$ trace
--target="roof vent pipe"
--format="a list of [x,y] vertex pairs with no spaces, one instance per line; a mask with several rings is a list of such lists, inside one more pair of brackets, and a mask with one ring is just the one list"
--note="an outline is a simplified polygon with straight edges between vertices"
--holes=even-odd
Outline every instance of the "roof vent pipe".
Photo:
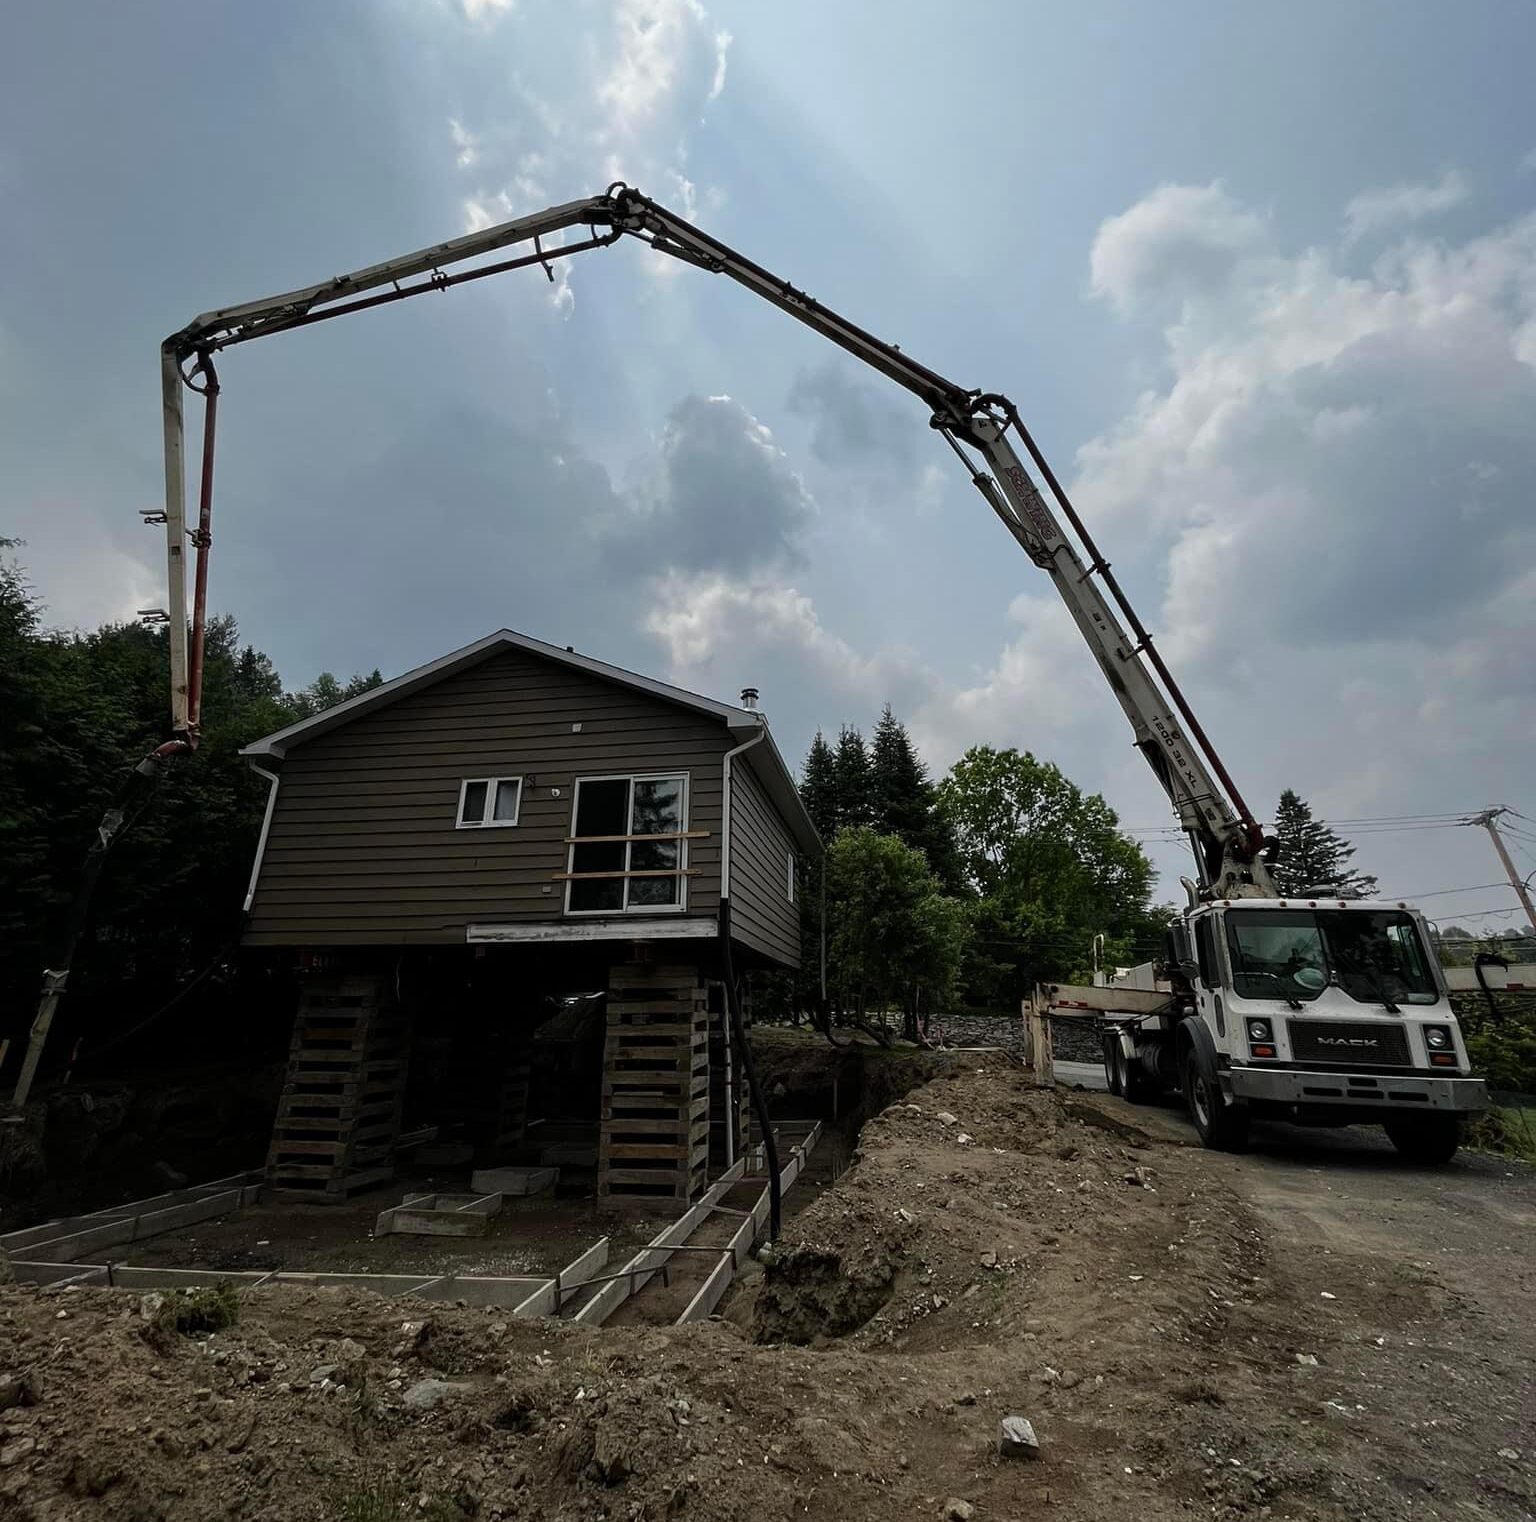
[[753,687],[742,688],[740,695],[741,706],[750,711],[756,711],[758,705],[759,691]]

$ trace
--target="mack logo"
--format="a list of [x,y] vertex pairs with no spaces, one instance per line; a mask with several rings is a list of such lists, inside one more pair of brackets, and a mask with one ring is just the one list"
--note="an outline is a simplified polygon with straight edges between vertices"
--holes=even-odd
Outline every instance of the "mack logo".
[[1337,1036],[1317,1035],[1314,1039],[1317,1044],[1323,1046],[1339,1046],[1359,1048],[1374,1048],[1380,1045],[1378,1038],[1345,1037]]

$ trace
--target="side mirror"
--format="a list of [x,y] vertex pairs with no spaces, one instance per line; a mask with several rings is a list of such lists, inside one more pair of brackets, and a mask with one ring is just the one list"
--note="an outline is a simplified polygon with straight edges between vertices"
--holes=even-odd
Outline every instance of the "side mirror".
[[1182,970],[1193,961],[1193,952],[1188,928],[1180,924],[1169,926],[1166,932],[1166,950],[1168,963]]

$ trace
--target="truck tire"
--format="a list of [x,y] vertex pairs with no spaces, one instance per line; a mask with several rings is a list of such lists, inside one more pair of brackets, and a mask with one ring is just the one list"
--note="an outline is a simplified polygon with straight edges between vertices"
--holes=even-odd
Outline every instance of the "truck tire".
[[1421,1115],[1398,1115],[1383,1121],[1383,1127],[1398,1153],[1409,1161],[1431,1165],[1442,1165],[1450,1161],[1458,1149],[1462,1138],[1461,1119],[1455,1114],[1432,1113]]
[[1245,1150],[1248,1140],[1249,1116],[1246,1104],[1225,1102],[1214,1074],[1207,1071],[1192,1043],[1184,1056],[1183,1073],[1186,1105],[1203,1145],[1208,1149],[1236,1152]]
[[1153,1089],[1139,1060],[1124,1057],[1123,1053],[1119,1053],[1121,1072],[1121,1084],[1124,1097],[1132,1104],[1144,1104],[1149,1102],[1153,1096]]
[[1123,1091],[1120,1067],[1119,1046],[1118,1038],[1106,1035],[1101,1042],[1107,1089],[1112,1095],[1119,1096]]

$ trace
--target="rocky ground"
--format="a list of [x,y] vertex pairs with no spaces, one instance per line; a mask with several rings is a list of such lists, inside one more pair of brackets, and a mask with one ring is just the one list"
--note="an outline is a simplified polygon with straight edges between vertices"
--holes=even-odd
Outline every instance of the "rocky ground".
[[[387,1518],[703,1519],[1088,1518],[1524,1518],[1536,1512],[1536,1402],[1533,1398],[1530,1233],[1536,1222],[1536,1176],[1479,1160],[1431,1176],[1404,1168],[1379,1149],[1317,1146],[1283,1136],[1238,1159],[1199,1152],[1176,1120],[1098,1095],[1035,1092],[1012,1065],[963,1058],[871,1119],[840,1181],[793,1218],[765,1264],[740,1281],[715,1322],[684,1329],[525,1323],[465,1307],[387,1303],[360,1293],[256,1290],[242,1296],[238,1324],[210,1335],[166,1332],[164,1308],[122,1291],[0,1288],[0,1517],[381,1522]],[[1034,1457],[999,1452],[1000,1422],[1027,1417],[1040,1446]]]

